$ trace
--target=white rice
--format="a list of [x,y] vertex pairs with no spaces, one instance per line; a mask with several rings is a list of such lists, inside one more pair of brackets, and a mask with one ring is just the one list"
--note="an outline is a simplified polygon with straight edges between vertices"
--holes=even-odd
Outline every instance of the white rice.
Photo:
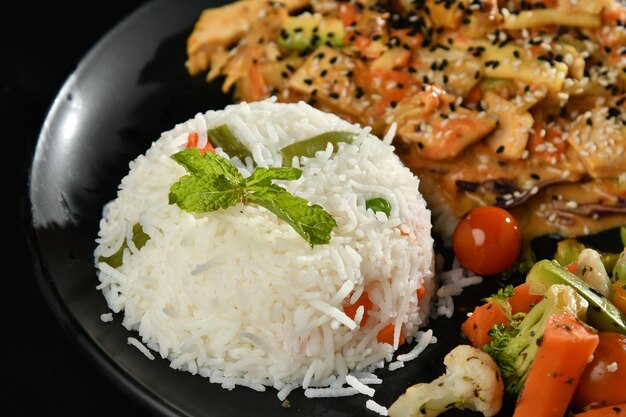
[[[374,371],[393,358],[401,329],[408,342],[428,323],[431,299],[434,295],[434,262],[430,212],[418,190],[419,180],[399,161],[392,146],[359,127],[303,103],[285,104],[271,100],[227,106],[224,110],[202,113],[162,134],[145,153],[131,162],[115,199],[104,207],[94,259],[114,255],[126,240],[122,266],[116,268],[96,261],[101,290],[112,312],[123,313],[123,327],[137,332],[143,342],[129,337],[130,343],[169,360],[172,368],[203,376],[229,390],[238,385],[262,391],[267,386],[274,387],[282,401],[297,387],[304,387],[307,397],[352,395],[363,391],[362,385],[343,387],[347,376],[361,372],[375,380]],[[281,166],[281,147],[329,131],[350,131],[359,134],[352,144],[342,143],[334,154],[331,146],[310,158],[302,158],[300,180],[274,182],[311,203],[320,205],[338,221],[329,243],[312,247],[287,224],[262,207],[238,204],[222,211],[194,215],[168,203],[169,187],[187,172],[169,156],[185,148],[189,132],[199,132],[199,148],[206,143],[206,129],[225,123],[250,150],[258,167]],[[374,305],[364,325],[362,308],[353,320],[342,311],[366,289]],[[385,198],[391,205],[391,216],[365,209],[365,200],[377,197]],[[391,322],[395,327],[395,346],[375,341],[378,331]],[[140,250],[132,242],[132,228],[137,223],[151,237]],[[253,162],[231,159],[245,178],[254,170]],[[415,290],[423,284],[427,294],[418,301]]]

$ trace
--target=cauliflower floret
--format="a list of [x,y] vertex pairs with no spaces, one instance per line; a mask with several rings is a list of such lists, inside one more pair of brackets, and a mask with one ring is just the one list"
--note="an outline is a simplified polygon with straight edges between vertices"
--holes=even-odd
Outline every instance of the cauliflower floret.
[[611,282],[605,268],[600,254],[592,248],[585,248],[580,254],[578,258],[578,262],[576,271],[576,275],[579,277],[605,297],[611,300],[612,296],[612,291]]
[[487,417],[493,416],[499,412],[502,406],[504,387],[498,366],[488,354],[470,345],[459,345],[447,354],[444,359],[446,373],[429,383],[419,383],[408,388],[406,392],[397,399],[388,410],[390,417],[414,417],[418,416],[431,417],[436,416],[452,408],[467,409],[480,412]]

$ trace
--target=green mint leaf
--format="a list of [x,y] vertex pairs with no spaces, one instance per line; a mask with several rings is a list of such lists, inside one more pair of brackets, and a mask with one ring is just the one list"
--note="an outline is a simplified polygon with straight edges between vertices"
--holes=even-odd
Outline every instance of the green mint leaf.
[[246,196],[247,202],[256,204],[267,209],[286,222],[312,246],[316,244],[329,244],[331,231],[337,224],[333,217],[328,213],[319,205],[309,205],[308,201],[304,199],[293,195],[284,189],[276,185],[272,184],[266,187],[253,187]]
[[246,179],[246,187],[259,186],[270,186],[272,180],[295,180],[300,178],[302,174],[302,171],[296,168],[285,168],[281,167],[275,168],[265,168],[259,167]]
[[221,208],[224,209],[236,204],[241,201],[244,195],[244,189],[229,182],[224,175],[213,178],[205,176],[188,175],[179,179],[179,181],[171,186],[169,196],[169,204],[176,204],[182,209],[189,212],[195,213],[216,211]]
[[227,159],[212,152],[201,153],[197,148],[189,148],[171,155],[171,158],[181,165],[191,174],[203,177],[218,177],[222,175],[230,182],[234,185],[243,187],[244,179],[235,166]]
[[170,187],[169,203],[174,204],[186,211],[194,213],[209,212],[227,208],[240,202],[256,204],[269,210],[279,218],[285,221],[312,246],[316,244],[325,244],[329,242],[332,229],[337,226],[335,219],[319,205],[309,205],[309,201],[291,194],[280,186],[272,184],[272,180],[295,180],[302,176],[302,170],[286,167],[258,168],[245,180],[234,165],[227,159],[213,153],[201,153],[196,149],[186,149],[170,156],[189,172]]
[[169,196],[169,204],[176,204],[183,210],[194,213],[215,211],[221,208],[225,209],[240,202],[244,195],[244,188],[245,180],[236,167],[232,165],[228,159],[213,153],[208,152],[201,154],[198,149],[186,149],[170,156],[174,160],[184,167],[189,173],[171,186]]

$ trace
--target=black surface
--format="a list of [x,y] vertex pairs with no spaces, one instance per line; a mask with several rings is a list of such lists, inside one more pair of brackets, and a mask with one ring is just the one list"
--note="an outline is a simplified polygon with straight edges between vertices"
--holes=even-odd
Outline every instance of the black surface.
[[[311,415],[345,416],[376,415],[365,411],[363,396],[338,400],[307,400],[298,391],[290,396],[291,409],[281,408],[272,389],[262,394],[243,388],[228,392],[197,376],[171,370],[163,360],[151,362],[125,342],[127,337],[136,335],[123,330],[118,316],[115,323],[103,324],[98,317],[109,310],[96,288],[97,281],[91,260],[101,205],[113,197],[117,184],[126,171],[128,162],[146,149],[159,133],[209,108],[220,108],[229,101],[216,86],[206,86],[201,77],[189,78],[184,69],[184,43],[203,2],[171,0],[148,3],[144,1],[106,2],[101,1],[28,8],[24,4],[11,25],[4,25],[2,72],[2,118],[7,129],[2,143],[6,164],[2,164],[9,193],[4,200],[11,214],[3,217],[4,227],[17,242],[4,250],[11,269],[4,275],[3,322],[3,380],[9,384],[0,393],[0,415],[17,416],[191,415],[196,416]],[[427,380],[442,372],[441,358],[459,339],[460,314],[453,320],[438,320],[433,326],[440,343],[428,349],[423,358],[394,373],[380,373],[388,384],[377,390],[377,402],[387,405],[420,375]],[[477,289],[469,289],[458,305],[478,299]],[[33,155],[33,182],[29,191],[27,181]],[[30,227],[29,205],[33,202],[35,227]],[[447,413],[451,415],[474,415],[470,413]]]
[[120,1],[58,2],[16,2],[2,12],[0,73],[1,87],[0,118],[4,127],[0,144],[4,161],[1,165],[4,181],[2,227],[6,237],[3,253],[8,269],[2,273],[2,326],[0,412],[4,416],[151,416],[137,401],[130,398],[103,376],[77,347],[45,301],[36,283],[33,262],[27,248],[24,210],[27,175],[33,149],[46,114],[61,86],[95,42],[123,18],[145,2],[137,0]]

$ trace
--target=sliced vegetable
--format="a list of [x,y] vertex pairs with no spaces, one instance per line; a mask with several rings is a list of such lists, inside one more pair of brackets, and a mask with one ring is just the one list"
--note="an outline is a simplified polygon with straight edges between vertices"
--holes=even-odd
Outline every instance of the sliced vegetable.
[[585,249],[585,245],[573,238],[566,239],[560,240],[557,244],[556,250],[553,256],[553,258],[563,266],[569,265],[576,261],[581,252]]
[[626,247],[616,261],[612,269],[612,273],[611,280],[613,282],[618,282],[622,281],[626,286]]
[[626,403],[626,336],[615,332],[598,332],[599,343],[593,354],[593,359],[586,367],[576,388],[572,403],[576,409],[581,410],[589,407],[594,408],[616,405]]
[[500,273],[513,265],[521,252],[522,244],[522,237],[520,229],[516,220],[509,212],[501,208],[493,206],[485,206],[471,210],[459,221],[453,233],[452,244],[455,256],[464,267],[478,274],[490,275]]
[[598,344],[599,338],[595,331],[578,320],[576,316],[569,314],[562,314],[549,317],[542,337],[537,342],[539,346],[535,357],[530,366],[527,377],[515,408],[513,417],[553,417],[565,415],[579,380]]
[[213,144],[216,147],[222,148],[223,151],[231,157],[238,157],[243,162],[248,157],[252,157],[252,153],[250,151],[233,133],[227,124],[223,124],[216,127],[211,128],[206,131],[209,139]]
[[508,299],[511,309],[512,314],[523,313],[527,313],[537,304],[543,299],[543,296],[530,293],[530,287],[528,283],[524,282],[524,283],[518,285],[513,288],[513,296]]
[[338,151],[338,145],[340,142],[351,143],[357,135],[352,132],[332,131],[330,132],[326,132],[315,136],[286,146],[280,150],[283,156],[283,166],[291,166],[294,157],[314,157],[316,152],[325,150],[330,142],[333,146],[333,152]]
[[540,261],[535,264],[527,276],[526,280],[530,285],[530,292],[533,294],[541,294],[554,284],[564,284],[572,287],[588,302],[590,307],[588,311],[587,323],[601,331],[615,331],[626,335],[626,316],[622,313],[611,302],[591,288],[589,285],[563,267],[557,261],[545,259]]
[[325,17],[318,13],[310,13],[306,12],[296,16],[288,16],[283,22],[280,35],[278,39],[278,44],[283,48],[302,51],[324,44],[335,46],[342,46],[345,35],[345,30],[341,20],[339,18]]
[[604,408],[593,409],[580,413],[574,414],[574,417],[626,417],[626,403],[623,403],[612,406],[602,407]]
[[366,209],[371,209],[375,212],[384,212],[389,218],[391,211],[391,207],[389,203],[386,199],[382,198],[374,198],[368,199],[365,203]]
[[[108,264],[113,268],[117,268],[121,266],[123,262],[123,256],[124,250],[129,247],[125,239],[120,248],[117,252],[112,255],[108,257],[99,256],[98,262],[104,262]],[[144,232],[142,226],[138,223],[134,223],[132,231],[133,233],[132,240],[137,249],[141,249],[146,243],[150,238],[150,236]]]
[[471,314],[463,323],[461,327],[461,331],[469,340],[474,347],[481,348],[493,340],[489,335],[489,331],[497,324],[507,323],[509,319],[505,313],[504,309],[494,301],[490,301],[475,308]]

